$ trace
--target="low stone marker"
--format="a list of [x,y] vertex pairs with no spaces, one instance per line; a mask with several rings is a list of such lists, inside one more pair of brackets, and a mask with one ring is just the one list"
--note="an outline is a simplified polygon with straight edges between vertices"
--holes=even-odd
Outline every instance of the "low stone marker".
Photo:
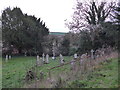
[[76,53],[74,55],[74,59],[77,59],[78,57]]
[[52,60],[55,60],[55,57],[53,55]]

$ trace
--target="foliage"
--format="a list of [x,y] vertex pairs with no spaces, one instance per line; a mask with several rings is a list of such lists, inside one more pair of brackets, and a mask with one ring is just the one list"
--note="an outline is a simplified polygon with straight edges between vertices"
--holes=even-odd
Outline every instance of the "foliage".
[[120,50],[119,46],[120,48],[120,38],[119,40],[120,34],[120,0],[117,4],[116,8],[115,6],[113,13],[114,12],[112,16],[113,20],[114,18],[113,23],[115,24],[116,28],[115,28],[118,34],[117,37],[117,45],[119,52]]
[[[72,19],[72,21],[67,23],[66,24],[71,31],[75,36],[79,36],[79,40],[77,42],[76,46],[78,50],[78,53],[84,53],[90,51],[90,49],[94,49],[95,50],[104,46],[109,46],[116,47],[118,43],[118,32],[119,28],[117,31],[116,25],[112,21],[108,21],[109,18],[110,20],[111,14],[114,12],[118,12],[114,10],[118,10],[119,13],[119,9],[113,9],[116,7],[115,2],[112,2],[112,1],[108,3],[109,2],[102,1],[98,3],[97,2],[97,1],[92,0],[89,2],[82,2],[78,0],[75,8],[74,9],[74,13]],[[117,13],[115,13],[117,21],[115,22],[118,22],[119,14]],[[74,40],[73,43],[76,43],[76,40]],[[74,33],[75,32],[77,33]],[[80,35],[77,35],[78,34]]]
[[70,56],[75,54],[77,51],[77,49],[75,48],[70,48],[69,50],[69,54]]
[[65,37],[64,37],[62,42],[61,45],[61,53],[62,55],[66,55],[66,57],[69,53],[70,43],[69,38]]
[[19,51],[19,53],[24,53],[21,51],[28,51],[26,52],[34,51],[35,54],[39,53],[40,55],[42,52],[42,47],[41,42],[43,42],[43,37],[47,35],[48,35],[49,31],[47,27],[46,28],[45,23],[42,23],[44,22],[40,20],[40,18],[38,19],[34,16],[28,16],[27,14],[23,14],[21,10],[21,9],[16,7],[11,10],[11,8],[7,8],[3,11],[2,16],[2,27],[3,41],[4,47],[12,48],[11,47],[12,44],[13,46],[13,47],[18,49]]
[[92,42],[90,38],[89,32],[85,31],[81,31],[80,34],[81,34],[80,37],[80,42],[79,40],[80,44],[79,42],[79,47],[77,51],[78,53],[83,54],[81,53],[86,53],[86,52],[90,51],[91,47],[92,49],[91,45],[92,47]]

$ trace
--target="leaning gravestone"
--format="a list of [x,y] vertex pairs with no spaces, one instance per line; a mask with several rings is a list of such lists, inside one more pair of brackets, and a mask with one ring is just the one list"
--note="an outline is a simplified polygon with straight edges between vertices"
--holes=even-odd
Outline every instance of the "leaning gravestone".
[[64,64],[64,59],[61,53],[60,55],[60,64]]
[[6,59],[5,57],[6,63],[8,60],[8,55],[6,55]]
[[49,55],[47,53],[46,58],[46,63],[49,63]]

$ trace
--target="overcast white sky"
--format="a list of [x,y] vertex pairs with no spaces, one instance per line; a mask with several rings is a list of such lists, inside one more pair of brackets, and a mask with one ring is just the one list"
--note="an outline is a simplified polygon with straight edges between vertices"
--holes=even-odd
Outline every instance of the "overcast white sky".
[[38,18],[40,18],[45,22],[47,27],[48,27],[51,32],[67,32],[70,30],[67,28],[65,28],[65,21],[63,20],[67,19],[71,18],[71,17],[73,13],[73,9],[72,9],[75,4],[75,1],[77,0],[0,0],[0,11],[3,12],[1,11],[5,9],[5,8],[10,6],[11,7],[20,7],[23,12],[23,13],[27,13],[29,15],[34,15]]
[[[66,27],[65,29],[65,21],[63,20],[67,19],[70,20],[73,13],[73,9],[71,9],[75,6],[76,0],[0,0],[0,11],[4,10],[5,8],[10,6],[11,7],[20,7],[23,12],[23,13],[27,13],[29,15],[34,15],[38,18],[40,18],[45,22],[47,27],[48,27],[51,32],[67,32],[70,30]],[[119,1],[117,0],[112,0],[113,1]],[[86,1],[91,1],[89,0],[85,0]],[[111,1],[111,0],[107,0],[107,1]],[[83,0],[81,0],[81,1],[85,1]],[[100,1],[102,0],[97,0]]]

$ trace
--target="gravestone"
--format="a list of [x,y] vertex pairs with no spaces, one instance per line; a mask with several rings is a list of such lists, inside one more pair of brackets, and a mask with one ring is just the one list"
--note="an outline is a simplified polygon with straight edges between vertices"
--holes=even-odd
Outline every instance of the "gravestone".
[[40,57],[40,62],[39,60],[41,66],[43,63],[42,57]]
[[11,59],[11,55],[9,55],[9,59]]
[[42,57],[43,63],[45,63],[45,57],[44,59],[45,56],[43,52]]
[[61,53],[60,55],[60,64],[64,64],[64,59]]
[[55,57],[53,55],[52,59],[55,60]]
[[5,57],[6,63],[8,60],[8,55],[6,55],[6,59]]
[[28,53],[26,52],[25,51],[24,56],[28,56],[26,54]]
[[49,55],[47,53],[46,58],[46,63],[49,63]]
[[78,58],[76,52],[74,55],[74,59],[77,59]]
[[91,58],[94,59],[94,53],[93,55],[94,51],[92,48],[91,53]]
[[36,64],[38,67],[40,64],[40,62],[39,55],[37,55]]
[[74,70],[75,68],[75,60],[73,58],[71,61],[71,69]]

